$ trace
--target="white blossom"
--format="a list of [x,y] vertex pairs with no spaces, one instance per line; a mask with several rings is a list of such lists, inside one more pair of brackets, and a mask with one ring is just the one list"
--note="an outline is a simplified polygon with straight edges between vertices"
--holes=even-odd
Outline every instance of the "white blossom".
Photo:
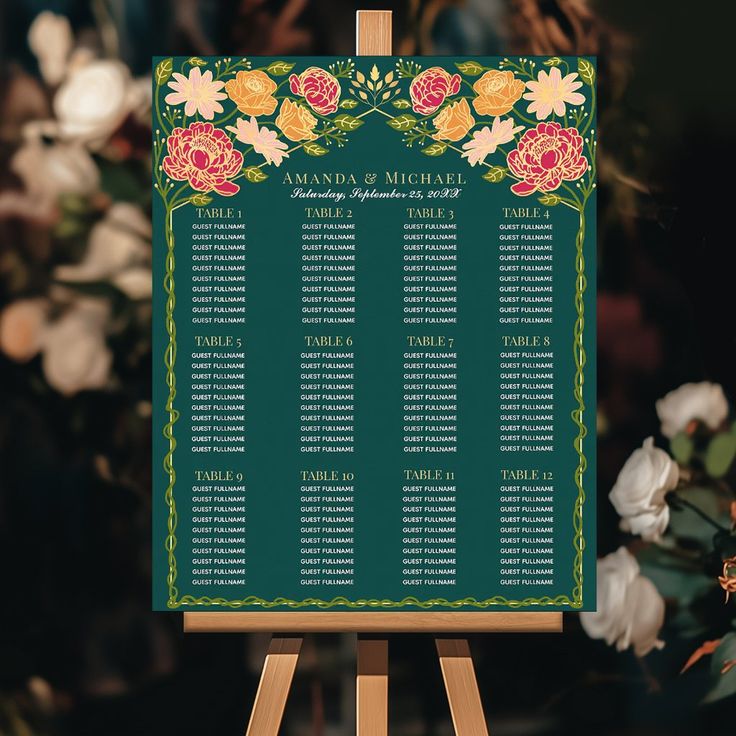
[[42,365],[46,379],[51,386],[64,395],[72,395],[82,390],[103,388],[107,383],[113,359],[113,355],[105,340],[105,327],[109,314],[109,305],[102,300],[84,299],[74,304],[68,312],[47,328],[44,340]]
[[37,58],[41,75],[48,84],[54,86],[60,83],[66,74],[69,55],[72,49],[74,41],[70,24],[66,17],[45,11],[36,16],[29,29],[28,36],[29,47]]
[[656,402],[656,410],[661,423],[661,431],[664,436],[671,438],[680,432],[685,430],[690,422],[694,420],[699,420],[703,422],[711,429],[717,429],[729,414],[729,407],[722,387],[718,384],[705,381],[697,383],[685,383],[678,388],[668,393],[661,399]]
[[675,489],[679,479],[679,468],[673,459],[664,451],[654,446],[654,438],[648,437],[640,448],[634,451],[623,466],[609,495],[609,499],[622,518],[621,525],[622,529],[641,536],[648,541],[656,540],[663,534],[669,524],[670,512],[665,497],[667,493]]
[[642,657],[654,649],[660,649],[665,645],[658,637],[664,621],[665,603],[652,581],[641,575],[638,563],[625,547],[620,547],[617,551],[599,560],[597,564],[597,611],[580,613],[581,623],[588,636],[594,639],[604,639],[608,645],[615,645],[618,651],[623,651],[632,646],[636,655]]
[[54,110],[59,123],[60,133],[65,139],[79,141],[94,149],[102,145],[119,126],[132,109],[139,92],[133,85],[129,71],[124,64],[111,60],[96,60],[78,68],[73,69],[56,94],[54,101]]

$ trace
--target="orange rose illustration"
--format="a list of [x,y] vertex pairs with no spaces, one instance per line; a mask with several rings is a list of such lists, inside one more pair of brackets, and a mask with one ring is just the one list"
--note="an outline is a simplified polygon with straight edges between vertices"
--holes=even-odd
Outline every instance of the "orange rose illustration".
[[473,89],[479,95],[473,101],[473,105],[478,115],[498,116],[508,113],[523,94],[526,85],[520,80],[515,78],[512,71],[501,71],[493,69],[486,72],[473,85]]
[[293,141],[313,140],[317,137],[313,132],[318,120],[313,116],[309,110],[288,99],[284,99],[275,122],[275,124],[287,138]]
[[276,84],[265,72],[258,70],[252,71],[239,71],[234,78],[225,83],[225,91],[241,112],[251,116],[270,115],[275,111],[278,103],[273,94],[277,88]]
[[443,109],[434,119],[434,124],[437,129],[437,133],[433,137],[439,140],[457,141],[465,137],[475,123],[466,99],[465,98],[451,104]]

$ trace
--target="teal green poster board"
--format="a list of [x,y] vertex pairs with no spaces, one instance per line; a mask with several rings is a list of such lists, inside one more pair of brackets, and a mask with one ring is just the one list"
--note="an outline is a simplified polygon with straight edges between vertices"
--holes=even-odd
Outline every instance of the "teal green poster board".
[[158,58],[154,60],[154,391],[153,605],[156,610],[323,611],[561,611],[595,609],[595,59],[571,57],[447,58],[231,58]]

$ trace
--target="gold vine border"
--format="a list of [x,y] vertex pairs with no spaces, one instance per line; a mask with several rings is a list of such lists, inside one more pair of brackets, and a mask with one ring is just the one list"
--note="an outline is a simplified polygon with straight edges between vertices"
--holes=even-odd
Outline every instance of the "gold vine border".
[[168,557],[167,583],[169,594],[167,608],[174,609],[184,606],[218,606],[236,609],[251,606],[259,606],[266,609],[284,606],[290,608],[314,607],[321,610],[335,607],[385,609],[411,606],[426,609],[438,607],[455,609],[465,607],[483,609],[495,606],[503,606],[514,609],[535,606],[567,606],[580,609],[583,604],[583,553],[585,546],[583,531],[583,507],[586,497],[583,482],[587,464],[583,444],[588,432],[584,420],[584,367],[587,360],[583,342],[584,324],[584,296],[587,286],[584,252],[586,222],[585,215],[586,199],[581,204],[576,242],[575,265],[576,270],[575,293],[576,318],[573,331],[573,351],[575,366],[573,394],[578,406],[570,414],[579,430],[573,442],[579,460],[574,477],[578,492],[573,509],[574,538],[573,585],[572,598],[566,595],[516,600],[498,596],[480,600],[472,597],[451,601],[440,597],[423,601],[413,597],[407,597],[398,602],[388,599],[359,599],[354,601],[343,597],[336,597],[328,601],[311,597],[300,601],[280,597],[269,601],[255,596],[233,600],[203,596],[196,598],[190,594],[180,597],[177,586],[176,531],[178,520],[174,491],[176,476],[173,459],[177,443],[174,434],[174,426],[180,415],[174,407],[176,392],[175,366],[177,350],[174,312],[176,303],[174,274],[175,266],[175,241],[173,227],[173,209],[167,207],[165,229],[167,248],[165,263],[164,289],[166,293],[165,320],[168,342],[164,355],[166,381],[169,391],[165,408],[168,414],[168,420],[163,429],[163,435],[168,441],[168,448],[163,461],[163,467],[168,477],[165,501],[169,509],[165,547]]

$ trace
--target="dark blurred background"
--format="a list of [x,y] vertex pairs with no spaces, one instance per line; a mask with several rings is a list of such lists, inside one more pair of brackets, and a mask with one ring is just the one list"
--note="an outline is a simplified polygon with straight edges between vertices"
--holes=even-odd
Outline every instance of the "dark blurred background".
[[[623,539],[607,495],[625,458],[649,435],[660,436],[654,401],[685,381],[715,380],[733,397],[733,162],[735,109],[731,30],[727,4],[619,0],[416,0],[351,3],[344,0],[3,0],[0,6],[0,381],[0,592],[3,596],[0,632],[0,736],[56,735],[236,734],[243,733],[268,639],[260,636],[183,635],[181,614],[150,613],[150,166],[150,55],[352,55],[356,8],[394,10],[394,54],[598,54],[600,94],[599,283],[599,555],[613,551]],[[697,631],[663,630],[666,647],[642,660],[586,638],[575,615],[566,616],[564,635],[478,636],[470,641],[492,734],[731,734],[736,732],[735,696],[700,705],[711,679],[706,666],[680,677],[679,669],[702,640],[719,636],[735,610],[722,607],[722,591],[714,591]],[[324,736],[352,733],[354,726],[354,636],[308,636],[286,712],[283,734]],[[431,638],[404,635],[391,638],[390,719],[394,733],[435,735],[453,733]],[[93,58],[122,61],[75,111],[57,95],[59,63],[71,73]],[[90,130],[83,147],[64,145],[63,125]],[[67,18],[72,35],[51,15],[28,31],[42,10]],[[113,256],[98,245],[114,243]]]

